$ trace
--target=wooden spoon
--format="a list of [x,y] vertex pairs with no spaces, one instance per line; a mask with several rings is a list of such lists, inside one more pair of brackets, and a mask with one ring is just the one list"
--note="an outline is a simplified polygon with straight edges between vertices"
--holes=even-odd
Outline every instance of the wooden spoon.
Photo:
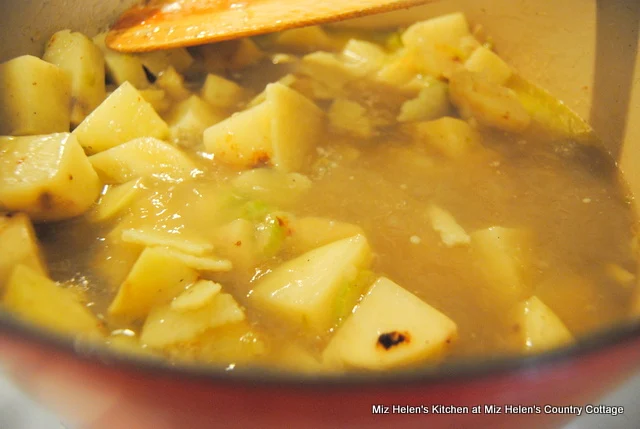
[[429,0],[151,0],[142,5],[131,8],[123,14],[111,29],[106,40],[108,47],[123,52],[139,52],[196,45],[226,40],[315,24],[330,22],[409,7],[427,2]]

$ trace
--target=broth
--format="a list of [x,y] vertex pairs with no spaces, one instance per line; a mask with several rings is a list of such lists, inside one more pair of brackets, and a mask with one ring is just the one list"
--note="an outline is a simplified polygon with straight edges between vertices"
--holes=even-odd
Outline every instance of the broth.
[[[302,52],[337,51],[351,38],[380,42],[387,56],[400,49],[398,33],[347,34],[328,31],[304,43],[275,35],[258,38],[260,54],[252,64],[229,67],[243,42],[191,49],[196,61],[184,70],[189,95],[202,89],[206,72],[214,71],[239,84],[243,91],[236,105],[213,109],[221,118],[259,102],[251,99],[269,83],[280,80],[317,103],[326,118],[315,145],[296,173],[280,172],[272,156],[259,156],[248,169],[203,146],[201,133],[172,134],[172,141],[195,167],[186,175],[163,173],[108,180],[101,201],[82,216],[56,223],[39,223],[36,229],[52,279],[82,295],[82,300],[101,321],[106,342],[123,351],[164,357],[177,361],[202,361],[218,365],[271,365],[292,370],[325,371],[433,364],[445,359],[489,357],[534,352],[580,340],[587,334],[627,321],[632,314],[636,292],[635,215],[628,192],[613,161],[592,136],[547,125],[533,112],[533,123],[524,130],[501,129],[447,102],[446,112],[437,116],[464,117],[478,142],[455,154],[427,142],[414,125],[438,119],[397,121],[405,103],[421,92],[368,76],[336,84],[344,76],[324,69],[329,62],[306,71]],[[215,281],[239,304],[247,320],[208,325],[177,339],[148,344],[144,342],[145,317],[113,310],[114,298],[131,278],[131,270],[145,247],[160,245],[198,257],[204,254],[232,261],[231,271],[199,270],[197,278]],[[447,335],[443,353],[423,353],[404,360],[349,360],[345,345],[340,359],[327,359],[324,349],[368,298],[367,290],[382,275],[428,304],[455,324],[455,335]],[[350,279],[342,309],[323,308],[337,314],[329,329],[317,329],[314,321],[298,323],[256,300],[255,288],[286,262],[314,249],[360,233],[365,237],[372,251],[371,264],[360,265],[359,274]],[[542,329],[549,338],[556,336],[557,325],[530,325],[522,305],[535,295],[570,334],[571,340],[531,342],[531,330]],[[96,214],[115,185],[136,180],[133,193],[116,215],[97,221]],[[208,283],[200,301],[186,306],[182,314],[205,307],[218,293]],[[377,346],[390,349],[410,335],[379,333]],[[176,104],[181,97],[165,95],[172,91],[159,74],[153,87],[165,90],[164,98]],[[482,233],[492,227],[508,228],[486,246]],[[445,211],[464,232],[456,235],[437,213]],[[434,84],[418,72],[424,88],[449,82],[450,76],[435,76]],[[213,243],[213,251],[191,251],[193,243]],[[161,116],[171,124],[176,111],[166,107]],[[363,128],[353,102],[363,110],[367,125]],[[168,304],[161,300],[151,305],[151,312]],[[337,99],[348,100],[341,110]],[[518,244],[510,248],[511,233]],[[347,123],[334,119],[340,113]]]

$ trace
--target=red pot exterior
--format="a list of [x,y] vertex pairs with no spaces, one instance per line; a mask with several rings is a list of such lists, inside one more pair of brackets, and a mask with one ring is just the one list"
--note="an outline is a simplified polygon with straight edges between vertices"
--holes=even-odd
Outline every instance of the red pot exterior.
[[[82,429],[131,429],[270,428],[294,427],[307,428],[333,427],[474,428],[533,428],[558,427],[574,416],[570,415],[540,414],[486,414],[483,405],[574,405],[597,404],[597,398],[632,373],[640,364],[640,340],[628,341],[575,358],[564,358],[541,366],[474,377],[419,383],[350,386],[330,385],[255,384],[222,382],[182,376],[165,371],[141,370],[103,363],[91,358],[80,358],[72,353],[49,346],[14,337],[0,337],[0,359],[8,374],[36,400],[60,415],[65,422]],[[391,406],[396,405],[427,406],[430,414],[399,414],[372,414],[373,405]],[[469,406],[469,414],[436,414],[432,404]],[[481,414],[471,413],[472,407],[481,405]]]

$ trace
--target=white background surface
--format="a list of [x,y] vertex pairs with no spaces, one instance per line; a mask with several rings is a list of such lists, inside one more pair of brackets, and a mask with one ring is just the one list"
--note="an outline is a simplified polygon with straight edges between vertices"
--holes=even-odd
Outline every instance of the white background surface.
[[[8,382],[0,372],[0,429],[60,429],[64,428],[56,416],[40,408]],[[599,401],[600,404],[625,406],[625,410],[623,415],[615,417],[605,416],[581,416],[563,429],[640,429],[640,373],[637,376],[630,380],[617,391]]]

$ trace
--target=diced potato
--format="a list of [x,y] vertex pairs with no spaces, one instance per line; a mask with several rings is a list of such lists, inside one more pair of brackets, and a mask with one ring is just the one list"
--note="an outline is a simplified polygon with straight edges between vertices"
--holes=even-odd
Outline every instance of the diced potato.
[[368,264],[371,254],[366,238],[361,235],[334,242],[306,253],[277,267],[258,282],[249,297],[250,302],[256,307],[293,324],[306,327],[318,333],[324,333],[336,323],[336,315],[327,309],[334,308],[337,300],[345,288],[349,288],[356,278],[359,270]]
[[467,60],[464,65],[467,70],[484,75],[487,80],[498,85],[504,85],[513,73],[511,67],[495,53],[486,47],[478,47]]
[[153,75],[157,76],[169,67],[173,67],[178,73],[183,73],[187,71],[194,61],[194,60],[190,53],[184,48],[177,48],[175,49],[169,49],[151,52],[147,52],[138,54],[138,57],[145,68],[146,67]]
[[518,229],[499,227],[491,227],[486,229],[476,231],[471,234],[471,242],[474,258],[486,282],[493,300],[498,303],[512,302],[525,299],[530,293],[530,287],[527,283],[532,261],[531,254],[531,235],[526,231]]
[[611,263],[607,263],[604,268],[606,273],[610,278],[618,283],[623,286],[627,287],[631,287],[635,285],[636,275],[630,272],[621,266],[617,264]]
[[448,117],[445,117],[431,121],[415,123],[410,129],[416,142],[423,144],[444,156],[451,159],[459,159],[482,147],[480,143],[480,135],[466,122],[459,119]]
[[323,112],[311,101],[297,92],[281,84],[277,83],[268,85],[266,89],[267,97],[267,103],[271,105],[272,112],[271,127],[272,148],[273,152],[272,163],[276,168],[285,172],[291,172],[298,171],[304,167],[317,143],[323,130],[324,118]]
[[168,138],[169,132],[167,124],[160,118],[153,108],[130,83],[125,82],[102,103],[72,132],[88,153],[97,153],[111,148],[139,137],[154,137],[160,139]]
[[386,60],[386,54],[382,48],[378,45],[373,43],[356,39],[350,39],[342,51],[342,56],[350,67],[357,69],[359,75],[370,75],[380,70]]
[[134,55],[117,52],[107,47],[105,41],[106,37],[106,33],[101,33],[93,38],[93,42],[100,48],[103,54],[108,75],[117,85],[121,85],[126,82],[138,89],[143,89],[149,87],[149,82],[140,59]]
[[295,253],[302,253],[323,246],[332,242],[358,235],[364,235],[363,230],[357,225],[325,218],[315,217],[305,217],[293,220],[291,226],[292,234],[288,244],[289,244]]
[[170,306],[159,307],[151,311],[144,324],[141,335],[141,342],[153,348],[160,348],[195,339],[210,329],[243,321],[245,317],[244,311],[239,306],[232,296],[224,293],[216,294],[210,303],[198,309],[186,311],[174,309]]
[[[253,107],[266,101],[266,90],[264,90],[257,95],[251,100],[247,104],[247,108]],[[278,80],[277,82],[288,87],[292,87],[298,79],[297,79],[295,75],[291,74],[287,74]]]
[[318,139],[322,130],[323,114],[315,104],[295,91],[281,84],[269,84],[266,90],[267,100],[263,103],[234,115],[204,131],[204,143],[207,150],[212,152],[223,162],[242,167],[253,167],[263,164],[270,164],[285,172],[296,171],[303,167]]
[[448,96],[448,87],[445,83],[435,79],[431,79],[425,83],[425,87],[421,89],[417,97],[407,101],[401,106],[401,110],[397,118],[398,122],[428,121],[436,119],[440,117],[449,115],[451,111],[451,106]]
[[196,95],[192,96],[176,105],[167,117],[167,122],[169,126],[172,141],[182,146],[189,147],[193,147],[202,143],[203,133],[205,129],[225,119],[226,116],[216,111],[208,104]]
[[178,180],[188,178],[196,168],[192,160],[176,147],[152,137],[141,137],[119,145],[89,157],[90,163],[105,183],[124,183],[136,178],[152,176],[166,180]]
[[452,342],[457,338],[457,326],[452,320],[405,289],[386,278],[382,277],[376,281],[350,316],[341,326],[334,335],[323,354],[325,362],[340,364],[349,367],[374,370],[380,370],[428,361],[436,362],[443,358]]
[[342,98],[336,98],[329,109],[328,116],[331,128],[335,131],[350,134],[356,137],[365,138],[369,138],[373,136],[374,130],[371,120],[365,108],[356,102]]
[[537,297],[534,296],[523,303],[518,305],[516,311],[517,316],[515,324],[518,334],[522,339],[522,347],[525,352],[539,352],[551,349],[572,343],[574,340],[572,335],[564,324],[552,310],[548,307]]
[[244,97],[245,95],[245,90],[240,86],[234,82],[214,74],[208,74],[201,91],[201,96],[206,102],[215,107],[223,109],[235,110]]
[[427,210],[427,214],[431,222],[433,229],[440,233],[441,240],[447,247],[451,247],[463,245],[468,245],[471,241],[470,237],[462,227],[458,224],[453,216],[447,211],[435,205],[431,205]]
[[25,320],[54,331],[65,334],[101,335],[102,325],[90,312],[86,307],[77,300],[77,296],[73,291],[62,288],[40,273],[23,265],[17,265],[13,271],[7,283],[3,301],[3,307]]
[[60,133],[43,136],[17,137],[0,137],[0,210],[25,212],[33,219],[38,221],[67,219],[85,213],[98,198],[101,188],[101,184],[97,175],[75,137],[67,133]]
[[155,84],[160,88],[164,90],[168,96],[177,101],[181,101],[188,98],[192,93],[185,87],[184,78],[171,66],[159,74]]
[[320,51],[305,55],[299,65],[298,72],[304,75],[309,76],[312,80],[321,84],[334,96],[340,94],[346,84],[354,81],[363,76],[355,67],[348,67],[336,54]]
[[259,258],[255,234],[255,228],[254,223],[246,219],[236,219],[224,225],[216,230],[215,246],[216,250],[232,261],[234,267],[240,270],[255,265],[255,261]]
[[319,373],[325,372],[329,369],[313,355],[310,352],[298,345],[293,343],[285,344],[277,350],[277,359],[275,359],[275,364],[284,369],[290,372],[299,372],[317,375]]
[[119,214],[129,207],[140,193],[142,189],[142,184],[140,179],[127,182],[120,185],[115,185],[109,186],[107,191],[103,194],[98,203],[94,208],[90,217],[92,221],[99,222],[103,222],[111,219]]
[[151,229],[123,229],[121,235],[121,240],[126,243],[131,243],[141,245],[147,247],[169,247],[196,256],[201,256],[212,251],[213,247],[211,243],[196,237],[188,237],[181,234],[172,234]]
[[147,248],[140,255],[126,278],[121,285],[114,300],[109,307],[109,314],[130,321],[143,319],[153,307],[167,304],[198,278],[198,272],[161,248]]
[[531,122],[531,118],[513,91],[490,81],[481,74],[462,70],[453,74],[450,79],[449,92],[451,100],[458,108],[462,116],[466,118],[473,117],[484,125],[507,131],[518,132],[525,130]]
[[194,48],[198,54],[202,57],[204,68],[208,73],[221,73],[228,69],[230,60],[238,44],[237,40],[232,41],[218,43],[202,45]]
[[416,59],[419,54],[416,49],[405,48],[400,50],[391,58],[387,62],[376,75],[376,79],[381,82],[409,92],[417,92],[421,90],[423,86],[419,84],[419,87],[414,88],[410,86],[410,82],[415,79],[420,72]]
[[311,52],[321,50],[326,51],[330,51],[337,48],[337,42],[332,39],[321,26],[309,26],[300,28],[288,30],[278,33],[274,41],[274,45],[301,52]]
[[22,265],[30,269],[34,272],[47,276],[47,271],[46,266],[43,260],[38,241],[29,218],[24,214],[17,214],[13,215],[0,215],[0,290],[2,290],[12,271],[18,265]]
[[105,65],[102,51],[87,37],[81,33],[63,30],[54,34],[48,42],[42,59],[51,63],[66,71],[71,77],[71,93],[72,97],[71,118],[71,125],[76,126],[98,106],[106,98],[105,83]]
[[233,70],[238,70],[254,64],[261,60],[265,55],[255,43],[254,41],[248,38],[244,38],[237,41],[237,46],[235,51],[231,57],[228,64],[229,68]]
[[29,135],[44,134],[69,131],[70,123],[71,91],[71,78],[67,72],[61,68],[32,56],[25,55],[0,64],[0,131],[0,135]]
[[405,46],[442,45],[455,46],[459,46],[463,38],[470,35],[469,26],[466,18],[463,13],[454,13],[441,16],[413,24],[402,34],[402,41]]
[[235,190],[241,195],[249,199],[263,201],[268,204],[272,204],[279,207],[290,205],[296,201],[311,188],[312,184],[311,180],[307,177],[298,173],[284,173],[278,170],[267,168],[258,168],[246,171],[232,181]]
[[171,105],[171,101],[167,98],[166,93],[163,89],[153,88],[148,88],[139,91],[140,95],[152,106],[157,113],[163,113],[168,111]]
[[191,311],[201,309],[212,302],[221,290],[221,284],[206,280],[199,280],[172,301],[170,305],[171,310],[184,311]]

